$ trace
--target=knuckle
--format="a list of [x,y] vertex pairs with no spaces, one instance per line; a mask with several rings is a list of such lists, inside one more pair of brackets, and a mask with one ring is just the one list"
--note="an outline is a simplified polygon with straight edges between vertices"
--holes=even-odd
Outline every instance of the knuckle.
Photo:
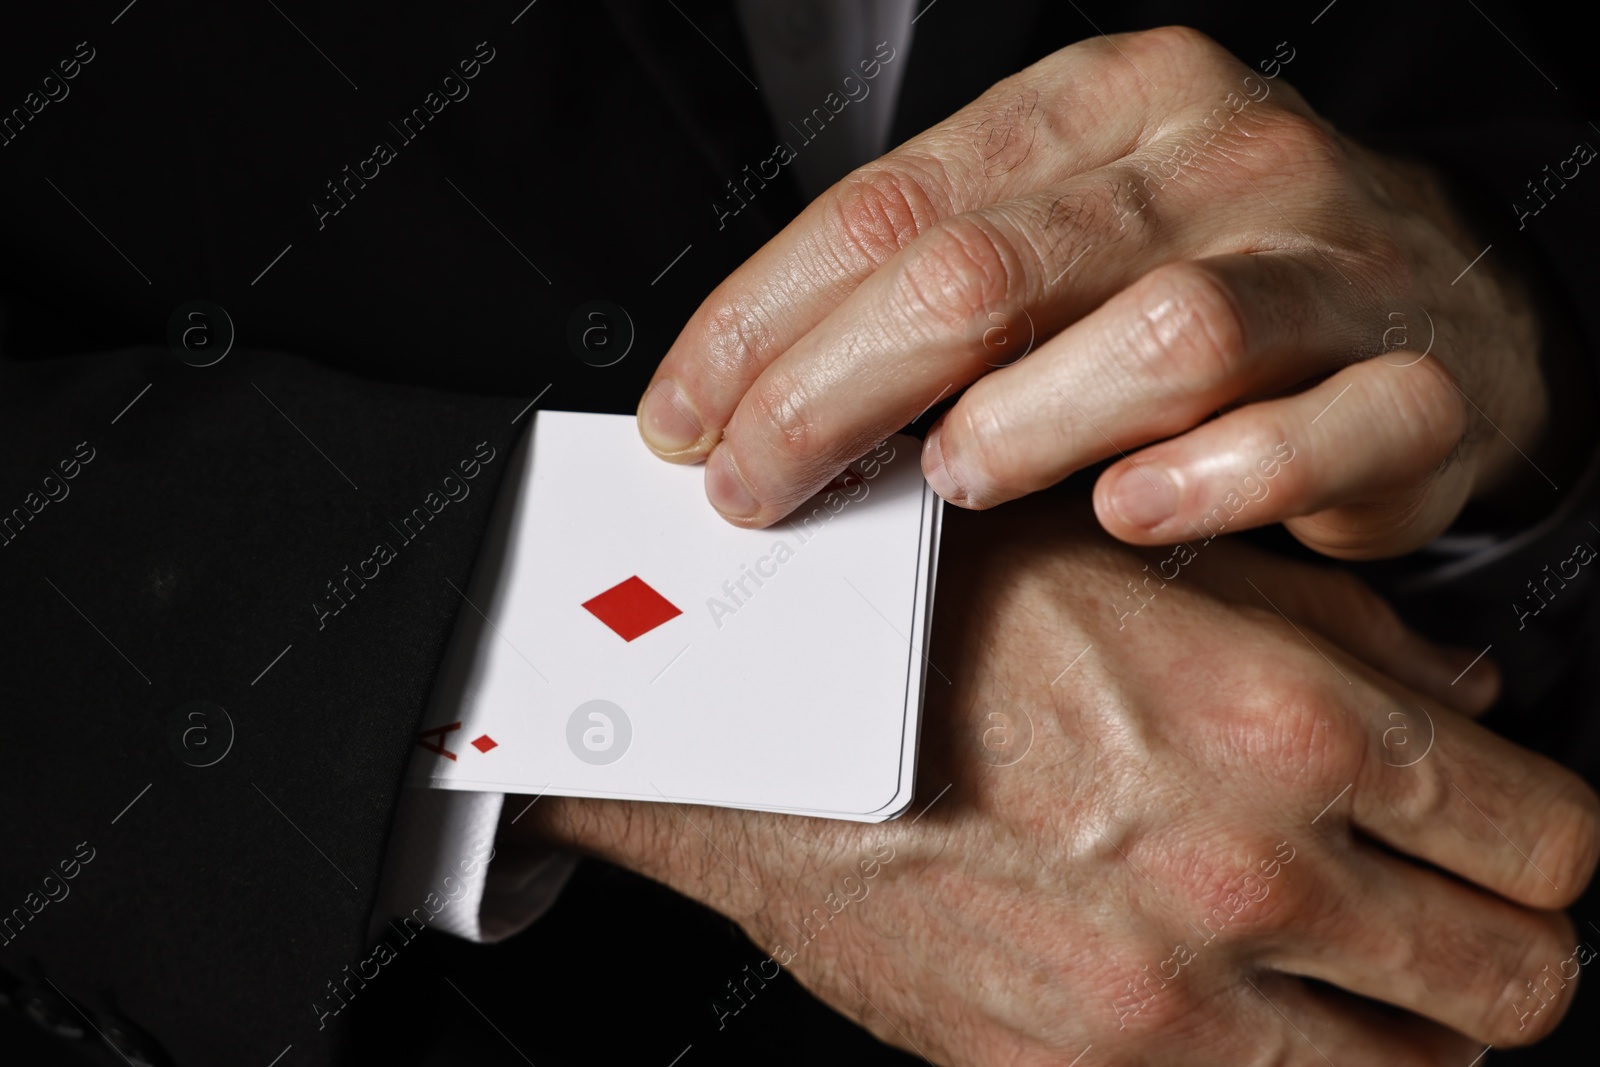
[[1262,774],[1316,809],[1327,803],[1327,798],[1357,779],[1366,755],[1365,737],[1358,723],[1342,709],[1338,701],[1303,680],[1292,684],[1277,680],[1265,686],[1265,703],[1262,713],[1249,717],[1237,743],[1248,746],[1261,761]]
[[1314,118],[1300,113],[1282,108],[1267,108],[1259,111],[1255,117],[1256,126],[1252,134],[1259,139],[1273,170],[1301,172],[1312,166],[1342,169],[1341,163],[1346,157],[1345,148],[1334,133]]
[[1137,1042],[1159,1035],[1168,1039],[1175,1033],[1193,1031],[1204,1018],[1208,1005],[1190,987],[1181,971],[1174,975],[1170,969],[1176,961],[1172,957],[1173,946],[1163,946],[1149,950],[1148,958],[1138,970],[1120,975],[1121,985],[1111,990],[1110,1005],[1119,1022],[1118,1032],[1127,1034],[1130,1040]]
[[1053,108],[1042,106],[1049,88],[1048,79],[1041,79],[1028,72],[1009,77],[997,83],[961,112],[944,129],[931,132],[928,146],[955,153],[955,159],[967,161],[951,169],[971,189],[993,181],[1004,184],[1007,177],[1028,158],[1041,124],[1048,130],[1056,128],[1052,118]]
[[1205,33],[1191,27],[1182,25],[1167,25],[1132,34],[1130,42],[1136,51],[1161,59],[1186,72],[1193,72],[1198,68],[1208,72],[1230,70],[1241,65],[1235,57]]
[[1479,937],[1456,939],[1441,949],[1436,943],[1440,931],[1437,925],[1429,925],[1425,914],[1419,916],[1415,900],[1395,899],[1389,910],[1376,918],[1359,907],[1344,907],[1334,933],[1376,972],[1398,976],[1402,984],[1397,992],[1401,997],[1414,996],[1419,988],[1425,989],[1429,983],[1429,969],[1433,968],[1460,981],[1460,975],[1469,974],[1477,979],[1489,971],[1503,973],[1502,963],[1482,947]]
[[[1308,650],[1302,660],[1293,662],[1302,669],[1285,671],[1286,661],[1254,669],[1241,678],[1239,693],[1206,729],[1220,764],[1250,777],[1265,793],[1280,798],[1285,811],[1304,811],[1310,834],[1321,839],[1341,825],[1352,801],[1344,793],[1358,783],[1369,756],[1365,724],[1345,707],[1342,683],[1318,681],[1327,666],[1315,652]],[[1258,614],[1261,629],[1275,633],[1287,626],[1275,614],[1264,609]],[[1300,842],[1275,840],[1262,854],[1269,855],[1279,844],[1292,857]]]
[[[1425,834],[1429,828],[1465,818],[1463,796],[1453,776],[1433,761],[1420,758],[1421,751],[1429,751],[1427,736],[1437,736],[1439,718],[1432,718],[1431,733],[1425,733],[1429,717],[1417,714],[1421,709],[1418,705],[1397,703],[1376,719],[1370,744],[1373,757],[1367,782],[1379,782],[1385,804],[1394,823]],[[1494,834],[1486,824],[1479,833]]]
[[[1365,186],[1338,135],[1315,118],[1281,106],[1263,105],[1226,118],[1217,129],[1211,112],[1198,117],[1198,132],[1205,131],[1208,144],[1222,136],[1237,150],[1229,155],[1245,175],[1295,190],[1296,203],[1322,205],[1319,211],[1295,210],[1294,233],[1262,238],[1256,248],[1327,248],[1330,243],[1350,250],[1351,257],[1365,265],[1403,265],[1407,260],[1403,254],[1391,259],[1390,252],[1405,253],[1393,235],[1364,222],[1371,214],[1363,207]],[[1349,239],[1351,231],[1360,233],[1359,243]],[[1404,277],[1383,270],[1383,277]]]
[[1538,906],[1564,907],[1574,903],[1588,886],[1600,855],[1600,800],[1585,782],[1563,769],[1553,777],[1554,796],[1536,839],[1529,851],[1531,862],[1521,872],[1525,898]]
[[1439,360],[1423,360],[1406,370],[1419,370],[1419,375],[1402,374],[1386,376],[1394,386],[1384,392],[1390,409],[1388,416],[1408,428],[1417,439],[1417,451],[1432,467],[1456,450],[1467,432],[1467,408],[1449,370]]
[[1136,164],[1119,164],[1107,168],[1107,177],[1104,183],[1090,195],[1062,194],[1053,205],[1048,232],[1052,232],[1064,223],[1074,228],[1071,232],[1098,235],[1108,244],[1127,242],[1131,248],[1149,245],[1161,235],[1166,224],[1166,201],[1158,195],[1167,178],[1145,166]]
[[1080,283],[1084,277],[1077,264],[1092,249],[1123,244],[1139,249],[1158,240],[1166,223],[1163,198],[1159,194],[1168,179],[1135,161],[1107,165],[1098,176],[1013,203],[1012,212],[1020,229],[1027,235],[1042,265],[1040,287],[1047,292],[1059,290],[1066,282]]
[[1573,931],[1570,923],[1561,915],[1529,916],[1525,929],[1517,930],[1512,940],[1498,942],[1487,950],[1496,955],[1475,972],[1483,976],[1473,991],[1480,1003],[1491,1005],[1480,1037],[1497,1045],[1517,1046],[1535,1043],[1550,1033],[1560,1021],[1573,1000],[1578,975]]
[[773,350],[772,334],[764,321],[762,309],[751,301],[735,299],[710,307],[701,320],[707,367],[720,379],[731,381],[738,380],[747,367],[764,363]]
[[927,323],[942,331],[970,333],[973,322],[985,321],[986,312],[1010,306],[1014,298],[1022,296],[1020,256],[1012,242],[990,224],[971,215],[947,219],[928,231],[911,248],[898,275],[908,307],[914,312],[914,320]]
[[806,468],[817,462],[822,444],[822,432],[802,384],[791,375],[781,373],[766,375],[747,395],[754,434],[761,443],[761,447],[791,469]]
[[966,497],[962,504],[969,508],[984,508],[1030,491],[1038,457],[1038,441],[1024,441],[1023,435],[1007,432],[1007,420],[991,389],[981,379],[953,410],[946,422],[942,440],[947,468]]
[[1156,269],[1137,285],[1135,296],[1137,310],[1135,352],[1142,360],[1144,374],[1174,391],[1210,392],[1235,379],[1245,367],[1250,343],[1243,309],[1225,281],[1214,271],[1199,263],[1181,262]]
[[828,199],[836,236],[843,248],[834,252],[858,261],[853,265],[876,269],[914,241],[934,220],[945,213],[945,197],[935,195],[936,182],[905,160],[885,160],[868,165],[850,174],[833,190]]
[[1231,912],[1235,908],[1257,938],[1298,930],[1321,923],[1328,900],[1304,868],[1296,872],[1292,865],[1296,853],[1291,842],[1284,839],[1277,841],[1263,841],[1250,855],[1251,865],[1239,877],[1229,896],[1223,900]]
[[1307,872],[1292,841],[1256,834],[1235,836],[1204,846],[1177,846],[1175,866],[1162,871],[1166,881],[1180,889],[1184,899],[1180,928],[1198,939],[1187,942],[1196,955],[1227,944],[1258,941],[1289,929],[1299,930],[1322,921],[1320,915],[1330,899],[1317,888],[1317,879]]

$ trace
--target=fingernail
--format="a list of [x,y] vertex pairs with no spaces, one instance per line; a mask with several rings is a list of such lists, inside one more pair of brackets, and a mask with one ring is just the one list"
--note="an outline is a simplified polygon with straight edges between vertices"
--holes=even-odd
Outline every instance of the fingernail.
[[716,450],[708,461],[706,475],[706,490],[708,498],[715,508],[727,517],[744,519],[753,516],[759,509],[759,505],[735,469],[728,448],[722,447]]
[[1148,529],[1156,527],[1173,516],[1177,510],[1178,498],[1176,487],[1167,472],[1162,467],[1130,465],[1119,477],[1112,490],[1110,501],[1113,509],[1123,521],[1131,525]]
[[681,452],[696,444],[703,434],[702,425],[681,389],[670,379],[664,379],[653,384],[642,398],[638,413],[641,434],[649,446],[658,452],[667,454]]
[[942,419],[930,429],[924,444],[923,469],[927,482],[941,498],[947,501],[954,501],[963,494],[950,474],[945,463],[941,445],[942,429]]

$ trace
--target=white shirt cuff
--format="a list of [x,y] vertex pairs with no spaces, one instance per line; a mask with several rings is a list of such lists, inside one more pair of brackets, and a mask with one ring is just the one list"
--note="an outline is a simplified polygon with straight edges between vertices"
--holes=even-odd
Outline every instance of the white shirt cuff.
[[476,942],[495,942],[519,933],[551,907],[574,869],[578,857],[546,847],[498,844],[496,839],[505,794],[410,787],[402,789],[373,921],[375,930],[391,920],[410,920],[406,928],[414,933],[418,924]]

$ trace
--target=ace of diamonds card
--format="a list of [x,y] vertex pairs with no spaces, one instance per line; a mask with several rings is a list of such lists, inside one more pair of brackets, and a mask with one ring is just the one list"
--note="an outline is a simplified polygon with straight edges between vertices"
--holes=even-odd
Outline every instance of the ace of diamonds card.
[[441,788],[619,798],[751,808],[869,821],[895,817],[911,799],[942,504],[921,477],[917,441],[891,437],[783,522],[763,530],[737,529],[718,516],[703,496],[703,467],[665,464],[642,446],[631,416],[540,411],[515,453],[411,765],[411,780]]

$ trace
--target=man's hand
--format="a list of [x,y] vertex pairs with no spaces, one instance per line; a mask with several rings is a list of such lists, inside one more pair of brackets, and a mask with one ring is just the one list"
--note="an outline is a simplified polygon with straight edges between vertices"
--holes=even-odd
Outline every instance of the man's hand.
[[1112,535],[1148,545],[1281,521],[1307,545],[1341,558],[1400,554],[1442,532],[1468,500],[1537,474],[1517,453],[1534,449],[1549,401],[1539,364],[1540,330],[1523,292],[1487,258],[1467,269],[1485,245],[1458,223],[1439,181],[1424,168],[1379,157],[1337,134],[1288,85],[1256,74],[1198,32],[1171,28],[1078,43],[1005,80],[960,113],[843,179],[707,297],[668,353],[639,407],[642,436],[663,458],[707,462],[707,496],[730,522],[757,527],[777,521],[870,446],[944,398],[968,389],[928,435],[923,463],[929,481],[948,502],[980,509],[1038,490],[1091,463],[1122,455],[1098,480],[1095,511]]
[[[634,867],[736,918],[773,960],[757,969],[769,980],[784,965],[817,994],[888,1041],[946,1064],[1068,1064],[1093,1044],[1089,1065],[1436,1064],[1464,1067],[1483,1047],[1529,1043],[1553,1028],[1574,994],[1576,934],[1558,909],[1580,896],[1600,850],[1596,797],[1573,774],[1486,731],[1458,712],[1486,708],[1497,687],[1480,665],[1453,687],[1462,664],[1407,633],[1379,600],[1346,574],[1305,567],[1218,542],[1164,587],[1081,513],[1048,512],[1041,497],[981,520],[949,515],[945,554],[965,565],[941,580],[916,806],[900,820],[872,825],[663,804],[548,798],[514,829]],[[1148,601],[1136,615],[1121,615],[1128,580],[1139,582]],[[1348,644],[1343,650],[1317,630],[1336,627]],[[1404,1008],[1386,1013],[1350,993]],[[1403,672],[1403,682],[1384,677],[1372,663]],[[705,996],[738,1006],[719,986]]]

